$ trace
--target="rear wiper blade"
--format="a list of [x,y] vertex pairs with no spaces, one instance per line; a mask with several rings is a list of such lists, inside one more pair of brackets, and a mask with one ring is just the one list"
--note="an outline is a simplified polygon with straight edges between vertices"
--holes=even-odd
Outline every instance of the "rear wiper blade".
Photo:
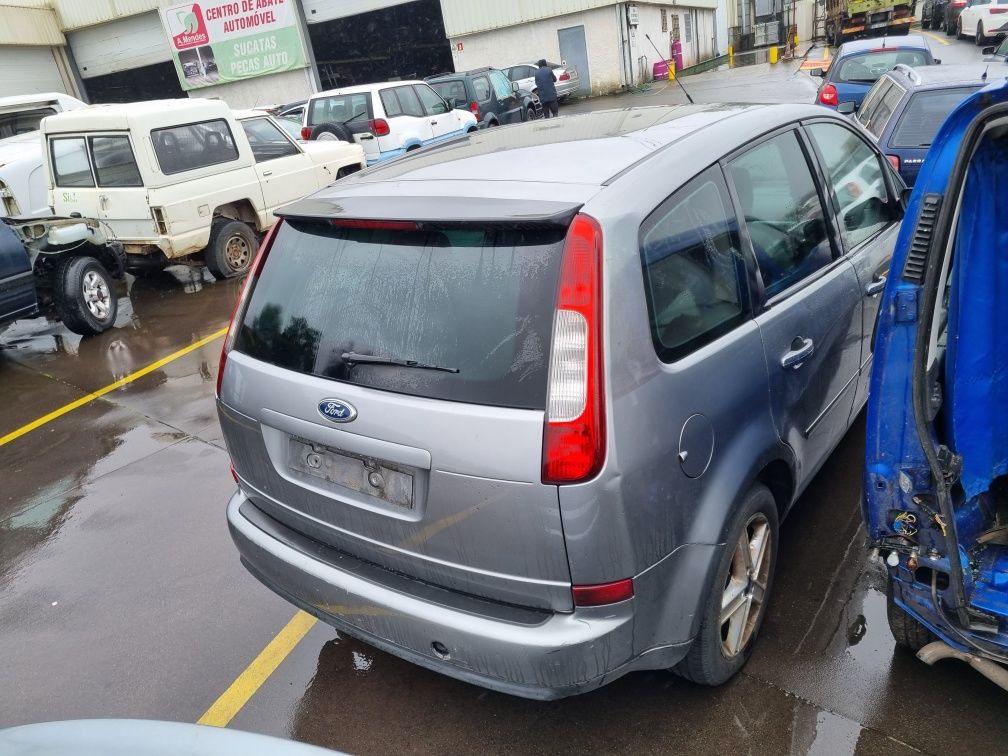
[[459,369],[423,363],[419,361],[362,354],[354,352],[344,352],[341,356],[342,361],[349,366],[360,364],[388,365],[419,369],[430,370],[452,373],[460,373]]

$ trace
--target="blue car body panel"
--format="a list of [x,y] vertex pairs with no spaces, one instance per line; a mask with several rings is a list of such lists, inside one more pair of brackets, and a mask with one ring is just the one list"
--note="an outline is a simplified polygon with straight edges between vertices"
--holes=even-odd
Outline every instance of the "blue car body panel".
[[[894,602],[951,646],[1002,661],[1008,660],[1008,546],[985,545],[978,549],[976,539],[991,524],[982,507],[994,477],[1008,473],[1008,425],[1003,420],[1008,397],[1008,299],[1002,292],[1008,287],[1008,226],[995,204],[1008,188],[1008,142],[986,137],[975,155],[974,124],[994,113],[1008,118],[1008,83],[987,86],[963,101],[942,124],[917,177],[897,243],[877,325],[867,423],[864,516],[870,542],[884,551],[896,550],[900,564],[889,569]],[[939,435],[932,422],[927,442],[934,447],[943,442],[961,457],[961,497],[955,504],[952,524],[936,517],[932,467],[919,433],[914,408],[913,379],[918,331],[925,294],[920,254],[942,255],[941,236],[950,223],[941,212],[956,208],[961,163],[966,165],[948,297],[949,336],[944,369],[935,368],[945,388],[940,414],[943,424]],[[986,631],[964,628],[956,616],[956,586],[939,584],[937,575],[952,576],[961,567],[961,595],[973,618],[983,615]],[[934,227],[934,238],[914,234],[930,225]],[[939,606],[932,601],[932,578]],[[952,549],[959,567],[948,560]],[[945,548],[955,538],[957,549]]]

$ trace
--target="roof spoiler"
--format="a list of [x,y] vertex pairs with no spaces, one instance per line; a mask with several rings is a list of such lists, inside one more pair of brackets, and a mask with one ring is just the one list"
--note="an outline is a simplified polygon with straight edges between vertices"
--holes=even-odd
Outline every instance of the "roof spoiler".
[[478,225],[487,227],[512,226],[547,227],[568,227],[583,204],[541,200],[466,197],[460,196],[315,196],[296,201],[275,211],[275,215],[288,220],[329,221],[336,219],[387,221],[408,221],[438,225]]

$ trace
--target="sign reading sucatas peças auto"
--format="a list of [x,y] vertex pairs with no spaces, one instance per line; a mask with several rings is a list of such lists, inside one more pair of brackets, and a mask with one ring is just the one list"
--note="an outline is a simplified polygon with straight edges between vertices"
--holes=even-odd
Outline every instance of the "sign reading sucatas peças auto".
[[298,28],[293,0],[236,0],[232,2],[185,3],[161,8],[162,21],[167,34],[182,87],[187,90],[300,68],[306,65],[304,50]]

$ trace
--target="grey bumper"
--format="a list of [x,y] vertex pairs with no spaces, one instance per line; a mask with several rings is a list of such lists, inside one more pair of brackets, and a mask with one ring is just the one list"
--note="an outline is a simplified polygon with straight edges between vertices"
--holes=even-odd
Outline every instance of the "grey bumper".
[[[339,630],[397,656],[446,675],[498,691],[533,699],[554,699],[594,689],[633,668],[634,599],[604,607],[580,608],[567,615],[500,605],[412,581],[330,549],[302,537],[261,513],[240,491],[231,498],[226,512],[231,534],[245,565],[258,580],[280,595]],[[681,657],[686,647],[674,649],[674,656]]]

